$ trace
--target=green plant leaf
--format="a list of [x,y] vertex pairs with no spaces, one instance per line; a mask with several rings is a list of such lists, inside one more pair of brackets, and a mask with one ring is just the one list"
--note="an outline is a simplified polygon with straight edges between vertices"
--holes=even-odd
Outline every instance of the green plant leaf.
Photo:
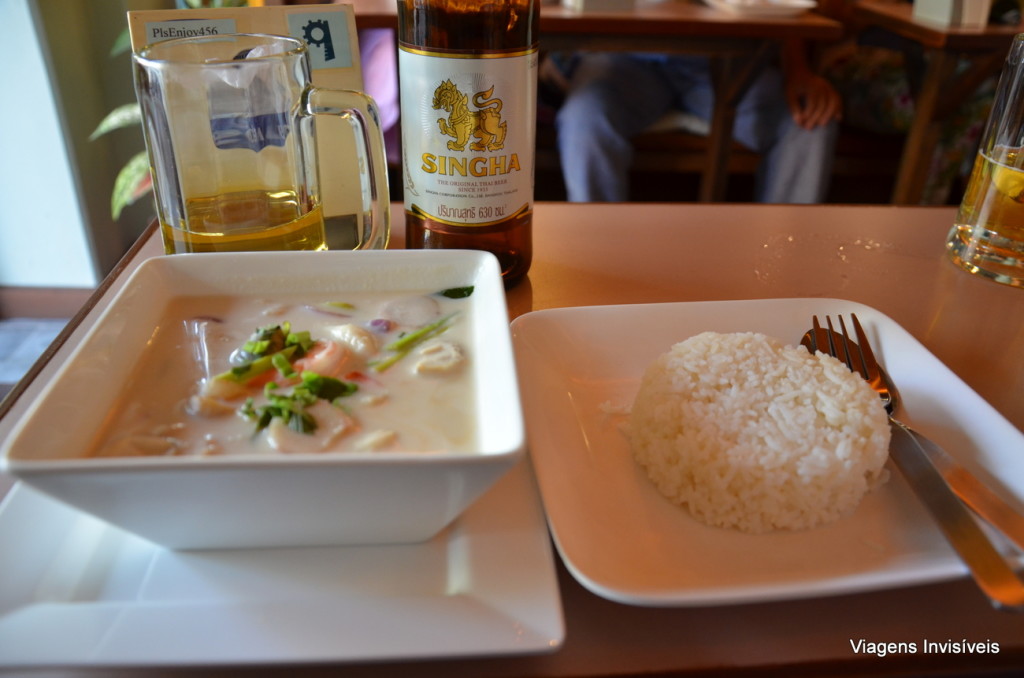
[[111,198],[111,212],[114,220],[118,219],[124,207],[132,204],[140,197],[150,191],[144,187],[150,180],[150,167],[147,153],[142,151],[131,158],[128,162],[120,171],[116,179]]
[[136,102],[122,105],[111,111],[101,122],[89,138],[91,141],[111,131],[141,123],[141,109],[138,103]]
[[117,37],[112,45],[109,56],[114,57],[131,50],[131,41],[129,27],[125,27]]

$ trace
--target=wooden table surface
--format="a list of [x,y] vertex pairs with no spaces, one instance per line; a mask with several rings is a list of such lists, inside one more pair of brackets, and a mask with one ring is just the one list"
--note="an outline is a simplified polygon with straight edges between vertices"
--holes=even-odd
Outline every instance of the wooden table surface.
[[[943,243],[954,215],[953,208],[881,206],[801,206],[642,204],[589,205],[542,203],[536,207],[534,265],[527,278],[507,294],[510,319],[535,310],[573,306],[806,297],[842,298],[873,306],[899,323],[1019,429],[1024,431],[1024,292],[963,273],[944,258]],[[922,675],[1020,675],[1024,670],[1024,615],[993,611],[968,578],[866,593],[764,603],[686,608],[645,608],[610,602],[590,592],[558,565],[566,632],[563,647],[547,655],[350,665],[275,666],[103,671],[103,676],[350,676],[376,678],[418,676],[474,677],[699,676]],[[142,258],[161,254],[157,237],[143,244],[95,306],[0,423],[0,439],[55,370],[130,269]],[[855,642],[920,642],[924,639],[998,643],[998,654],[953,653],[869,655],[852,650]],[[395,248],[403,242],[402,207],[393,205]],[[68,675],[64,670],[37,675]]]
[[[606,33],[623,39],[636,35],[641,49],[660,36],[699,38],[704,36],[735,38],[794,37],[810,39],[831,39],[841,37],[841,28],[836,22],[812,12],[792,17],[753,18],[721,11],[708,6],[698,0],[638,0],[633,6],[623,9],[580,12],[552,2],[542,4],[540,28],[544,49],[548,49],[546,40],[558,34],[575,36],[584,42],[573,43],[581,47],[588,45],[587,38]],[[359,28],[395,27],[397,15],[397,0],[344,0],[354,7]],[[677,41],[672,47],[680,48]]]
[[913,18],[913,4],[909,2],[886,0],[859,0],[855,9],[855,16],[862,21],[866,21],[913,40],[927,47],[964,52],[976,51],[987,52],[995,50],[1005,52],[1014,36],[1022,31],[1022,26],[989,25],[983,28],[948,27],[932,22]]

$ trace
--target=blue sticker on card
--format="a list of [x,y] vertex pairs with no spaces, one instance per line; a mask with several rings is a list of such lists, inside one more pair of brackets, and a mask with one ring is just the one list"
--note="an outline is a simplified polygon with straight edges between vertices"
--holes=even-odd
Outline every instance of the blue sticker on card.
[[353,65],[349,36],[348,15],[344,12],[297,12],[288,14],[289,33],[293,37],[304,40],[308,44],[311,70],[338,68],[347,68]]

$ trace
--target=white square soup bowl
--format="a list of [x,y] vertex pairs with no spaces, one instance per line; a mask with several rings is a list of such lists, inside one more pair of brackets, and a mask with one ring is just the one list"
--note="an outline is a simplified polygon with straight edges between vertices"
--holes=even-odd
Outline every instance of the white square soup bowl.
[[[524,453],[523,422],[502,280],[496,258],[485,252],[425,250],[419,251],[216,253],[152,258],[141,265],[31,407],[0,450],[0,469],[57,499],[161,545],[176,549],[400,543],[426,540],[438,533],[521,459]],[[97,457],[88,455],[169,303],[180,296],[245,295],[271,299],[281,293],[438,290],[474,286],[469,298],[469,347],[477,416],[476,447],[472,452],[430,453],[399,452],[137,457]]]

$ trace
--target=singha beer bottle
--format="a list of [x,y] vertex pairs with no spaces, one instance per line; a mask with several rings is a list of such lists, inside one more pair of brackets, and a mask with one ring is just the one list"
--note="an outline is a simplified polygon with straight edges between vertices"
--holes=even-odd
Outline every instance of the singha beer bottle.
[[532,225],[536,121],[537,35],[540,0],[398,0],[399,68],[407,248],[464,248],[491,251],[499,259],[506,286],[514,284],[528,271],[532,256]]

